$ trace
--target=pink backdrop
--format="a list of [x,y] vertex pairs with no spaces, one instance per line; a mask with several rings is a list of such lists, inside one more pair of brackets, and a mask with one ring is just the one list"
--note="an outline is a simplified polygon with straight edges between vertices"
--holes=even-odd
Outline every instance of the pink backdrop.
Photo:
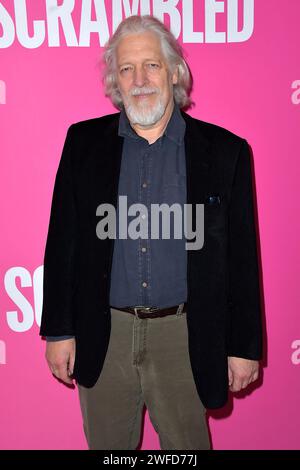
[[[103,44],[124,11],[119,8],[139,4],[144,8],[154,3],[158,17],[165,9],[164,22],[171,25],[183,46],[194,77],[193,98],[196,104],[189,112],[195,117],[221,125],[247,139],[253,150],[256,181],[268,351],[264,364],[263,381],[256,389],[231,399],[227,407],[210,415],[209,420],[214,449],[299,449],[300,385],[299,255],[299,126],[300,104],[299,37],[300,2],[296,0],[232,0],[140,1],[106,1],[0,0],[0,148],[1,162],[0,185],[1,198],[0,369],[1,384],[0,393],[0,449],[85,449],[77,392],[61,385],[50,374],[44,358],[45,343],[38,336],[41,307],[42,265],[54,180],[67,128],[71,123],[117,111],[103,96],[98,64]],[[142,449],[159,449],[158,438],[146,414]],[[56,28],[56,6],[74,11]],[[235,5],[238,9],[238,33],[234,33]],[[91,4],[93,23],[86,21]],[[27,4],[28,30],[24,11]]]

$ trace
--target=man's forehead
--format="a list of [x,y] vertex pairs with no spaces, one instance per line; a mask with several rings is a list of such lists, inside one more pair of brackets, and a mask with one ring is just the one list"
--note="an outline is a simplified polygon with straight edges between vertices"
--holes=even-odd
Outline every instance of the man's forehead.
[[118,45],[116,52],[118,63],[129,61],[139,60],[141,58],[144,60],[149,60],[164,61],[164,57],[161,48],[160,43],[158,42],[145,43],[137,42],[134,44],[131,42],[121,43],[121,41]]
[[161,50],[161,46],[157,36],[153,34],[146,33],[142,35],[128,35],[121,39],[117,47],[117,52],[119,56],[132,53],[134,48],[134,53],[141,53],[145,52],[151,55],[155,54],[158,56],[162,56]]

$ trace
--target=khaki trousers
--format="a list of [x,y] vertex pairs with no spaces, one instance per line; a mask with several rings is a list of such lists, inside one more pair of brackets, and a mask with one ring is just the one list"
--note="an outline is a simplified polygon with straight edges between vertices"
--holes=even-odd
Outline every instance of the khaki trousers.
[[153,426],[158,434],[161,450],[193,450],[210,449],[210,443],[205,408],[199,398],[193,378],[188,351],[188,335],[186,319],[186,312],[178,310],[177,314],[159,318],[143,319],[124,311],[111,308],[111,333],[108,349],[102,370],[97,382],[91,389],[78,384],[78,388],[85,435],[90,449],[97,450],[134,450],[139,445],[144,404],[147,409]]

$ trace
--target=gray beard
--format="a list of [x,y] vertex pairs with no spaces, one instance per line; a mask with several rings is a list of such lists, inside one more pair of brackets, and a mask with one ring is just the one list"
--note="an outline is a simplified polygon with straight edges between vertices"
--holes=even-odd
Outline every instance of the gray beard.
[[132,105],[128,99],[124,99],[124,105],[128,118],[132,124],[137,124],[143,126],[149,126],[153,125],[161,119],[164,114],[166,109],[166,105],[165,105],[162,100],[159,96],[155,105],[150,107],[147,103],[144,104],[142,103],[136,106]]

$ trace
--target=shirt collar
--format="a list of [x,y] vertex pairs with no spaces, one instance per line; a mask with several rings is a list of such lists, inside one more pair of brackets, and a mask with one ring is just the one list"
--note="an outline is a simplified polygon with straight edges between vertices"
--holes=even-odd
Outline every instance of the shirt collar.
[[[170,140],[174,141],[177,145],[181,144],[184,138],[186,125],[185,121],[182,116],[178,104],[174,102],[174,107],[172,113],[165,130],[164,133]],[[132,138],[136,140],[141,138],[135,131],[132,127],[126,113],[124,107],[120,113],[119,120],[118,135]]]

